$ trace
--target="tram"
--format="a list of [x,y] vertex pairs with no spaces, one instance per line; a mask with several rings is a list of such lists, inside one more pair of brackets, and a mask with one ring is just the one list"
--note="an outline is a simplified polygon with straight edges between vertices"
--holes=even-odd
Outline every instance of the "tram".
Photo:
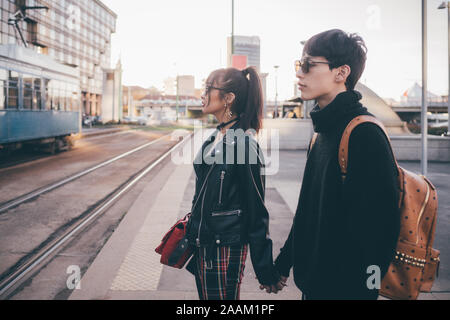
[[7,45],[0,45],[0,154],[17,149],[29,144],[42,147],[53,153],[70,148],[71,144],[71,135],[81,132],[80,92],[79,69],[58,63],[50,57],[36,52],[31,49],[11,44]]

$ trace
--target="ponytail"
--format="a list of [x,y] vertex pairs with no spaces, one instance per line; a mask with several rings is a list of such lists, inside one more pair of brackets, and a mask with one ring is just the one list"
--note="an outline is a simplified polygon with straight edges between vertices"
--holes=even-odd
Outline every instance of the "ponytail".
[[262,126],[263,100],[261,81],[259,75],[254,67],[248,67],[242,71],[243,76],[245,77],[248,83],[247,96],[244,109],[241,113],[241,125],[245,132],[248,129],[254,129],[258,133]]
[[213,72],[211,74],[208,78],[208,82],[214,83],[222,88],[221,94],[222,98],[226,93],[234,92],[235,99],[230,109],[233,113],[238,115],[240,119],[239,123],[239,127],[245,131],[252,129],[258,133],[262,126],[263,101],[263,97],[260,78],[257,71],[254,67],[249,67],[241,71],[235,68],[220,69]]

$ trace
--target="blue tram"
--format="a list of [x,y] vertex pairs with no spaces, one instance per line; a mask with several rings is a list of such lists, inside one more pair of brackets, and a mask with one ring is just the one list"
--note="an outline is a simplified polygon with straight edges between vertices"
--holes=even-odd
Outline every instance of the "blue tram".
[[0,151],[13,150],[30,143],[44,145],[51,153],[69,148],[71,144],[70,135],[81,132],[80,92],[79,69],[61,64],[49,57],[35,52],[27,48],[10,44],[8,45],[0,45]]

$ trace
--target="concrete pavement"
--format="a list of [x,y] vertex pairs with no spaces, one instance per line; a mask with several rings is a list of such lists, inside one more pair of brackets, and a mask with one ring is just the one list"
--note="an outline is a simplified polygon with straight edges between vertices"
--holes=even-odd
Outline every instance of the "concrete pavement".
[[[185,269],[179,270],[164,266],[159,263],[160,256],[153,252],[164,234],[177,218],[189,212],[194,190],[195,175],[191,164],[176,165],[171,161],[160,173],[170,176],[162,185],[159,193],[151,195],[144,191],[137,200],[84,275],[81,280],[81,289],[74,291],[69,299],[162,299],[173,300],[198,299],[194,279]],[[280,151],[279,157],[280,163],[278,174],[267,176],[266,183],[266,204],[271,215],[270,225],[271,237],[274,242],[274,257],[277,255],[289,232],[298,199],[304,167],[306,162],[306,151]],[[429,163],[429,177],[438,189],[439,205],[439,217],[436,234],[435,247],[441,250],[441,263],[439,277],[436,281],[431,294],[421,294],[420,299],[450,299],[450,237],[448,232],[450,225],[450,163]],[[267,300],[271,299],[290,300],[300,299],[301,295],[290,276],[286,289],[276,295],[269,295],[260,290],[249,258],[248,257],[241,289],[241,299],[250,300]],[[420,164],[413,162],[400,162],[400,165],[409,170],[419,172]],[[148,206],[150,197],[157,197],[152,206]]]

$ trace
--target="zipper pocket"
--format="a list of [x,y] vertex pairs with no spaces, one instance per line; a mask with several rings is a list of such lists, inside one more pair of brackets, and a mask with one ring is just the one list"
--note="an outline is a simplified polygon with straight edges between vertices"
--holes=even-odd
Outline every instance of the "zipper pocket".
[[217,216],[223,216],[240,215],[242,211],[241,209],[236,209],[238,210],[225,211],[219,212],[215,212],[211,213],[211,215],[212,217]]
[[225,173],[225,171],[221,171],[220,182],[219,200],[219,205],[223,204],[222,203],[222,196],[223,184]]

